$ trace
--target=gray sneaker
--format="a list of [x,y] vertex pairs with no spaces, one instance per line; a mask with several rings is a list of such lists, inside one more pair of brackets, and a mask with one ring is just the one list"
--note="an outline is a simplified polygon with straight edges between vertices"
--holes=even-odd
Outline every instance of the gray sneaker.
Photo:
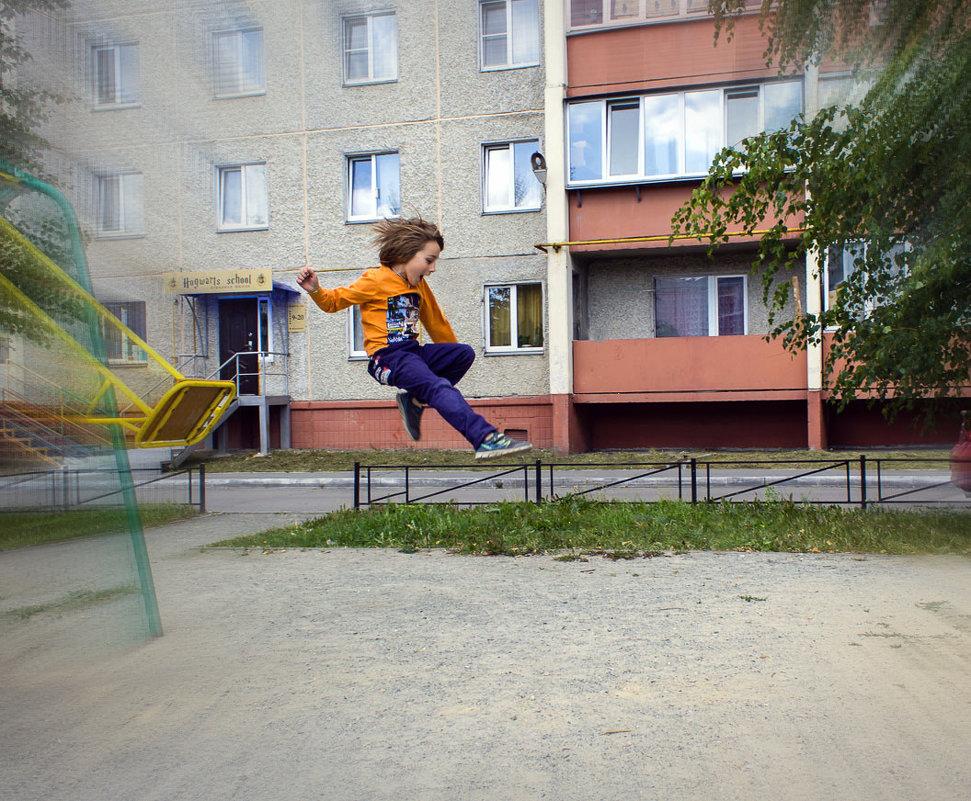
[[482,442],[475,452],[475,459],[490,459],[526,451],[532,448],[531,443],[520,441],[507,437],[504,433],[494,432]]
[[421,418],[424,408],[409,392],[399,392],[396,397],[397,404],[402,417],[405,429],[411,439],[415,441],[419,440],[421,436],[421,427],[420,429]]

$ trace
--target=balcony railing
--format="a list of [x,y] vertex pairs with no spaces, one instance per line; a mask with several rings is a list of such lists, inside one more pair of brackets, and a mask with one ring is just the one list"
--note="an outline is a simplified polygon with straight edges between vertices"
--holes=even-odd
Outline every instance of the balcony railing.
[[742,336],[680,337],[592,341],[580,340],[574,342],[574,391],[575,395],[642,394],[674,395],[688,393],[734,393],[740,400],[748,393],[773,393],[776,398],[788,393],[794,397],[807,390],[807,366],[805,353],[791,354],[778,343],[756,335]]

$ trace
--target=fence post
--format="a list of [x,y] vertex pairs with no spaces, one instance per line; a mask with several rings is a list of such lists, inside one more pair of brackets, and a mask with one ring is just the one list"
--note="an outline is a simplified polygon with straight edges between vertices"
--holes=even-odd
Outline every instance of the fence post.
[[535,465],[535,480],[536,484],[535,493],[535,500],[538,505],[542,500],[542,465],[541,460],[536,460]]
[[355,460],[354,465],[354,509],[357,510],[360,508],[360,462]]
[[199,493],[200,513],[205,515],[206,511],[205,475],[205,464],[200,462],[199,469]]
[[867,491],[866,468],[866,456],[861,453],[860,460],[860,481],[861,503],[861,508],[866,511],[867,505]]
[[691,473],[690,471],[691,489],[691,503],[696,506],[697,502],[697,469],[696,458],[692,457],[690,460],[690,465]]

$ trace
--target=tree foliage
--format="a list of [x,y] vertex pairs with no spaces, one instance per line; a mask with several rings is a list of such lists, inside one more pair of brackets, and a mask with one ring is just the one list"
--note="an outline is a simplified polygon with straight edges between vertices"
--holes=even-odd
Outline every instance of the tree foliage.
[[[941,401],[971,382],[971,86],[971,0],[766,0],[762,5],[761,24],[767,43],[765,58],[785,72],[801,71],[805,64],[840,63],[848,66],[863,89],[860,101],[826,108],[809,120],[799,116],[787,129],[746,139],[737,149],[727,148],[716,157],[708,175],[673,219],[675,231],[709,240],[713,249],[727,240],[727,230],[770,231],[759,238],[757,267],[762,269],[764,298],[770,310],[771,334],[793,350],[819,342],[827,328],[833,332],[825,363],[826,378],[842,404],[858,396],[885,400],[890,415],[925,398]],[[781,272],[802,270],[807,253],[836,254],[845,249],[855,254],[852,273],[842,282],[831,304],[818,313],[786,316],[790,283],[774,280]],[[731,35],[733,22],[744,7],[744,0],[711,0],[717,35]],[[785,221],[801,220],[801,232],[794,238]]]
[[48,90],[29,86],[19,79],[18,72],[31,58],[17,32],[18,18],[31,12],[50,12],[66,7],[69,0],[0,0],[0,159],[32,172],[40,172],[40,158],[47,143],[37,131],[37,127],[47,118],[52,104],[62,100],[58,95]]

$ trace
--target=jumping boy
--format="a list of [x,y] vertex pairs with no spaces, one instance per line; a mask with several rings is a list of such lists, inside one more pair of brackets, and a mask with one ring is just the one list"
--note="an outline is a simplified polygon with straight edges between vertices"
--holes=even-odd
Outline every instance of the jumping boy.
[[[407,433],[416,442],[420,437],[420,421],[425,405],[431,406],[473,445],[476,459],[485,459],[530,450],[532,444],[508,438],[472,409],[455,385],[467,372],[475,357],[474,348],[458,342],[453,330],[440,308],[425,277],[435,272],[437,261],[444,246],[444,239],[437,226],[419,218],[385,220],[375,226],[380,266],[368,269],[351,285],[330,290],[321,287],[314,271],[307,266],[297,273],[297,282],[323,311],[333,313],[355,304],[360,304],[365,349],[369,356],[368,371],[379,383],[399,388],[397,402]],[[435,344],[419,344],[419,321]]]

